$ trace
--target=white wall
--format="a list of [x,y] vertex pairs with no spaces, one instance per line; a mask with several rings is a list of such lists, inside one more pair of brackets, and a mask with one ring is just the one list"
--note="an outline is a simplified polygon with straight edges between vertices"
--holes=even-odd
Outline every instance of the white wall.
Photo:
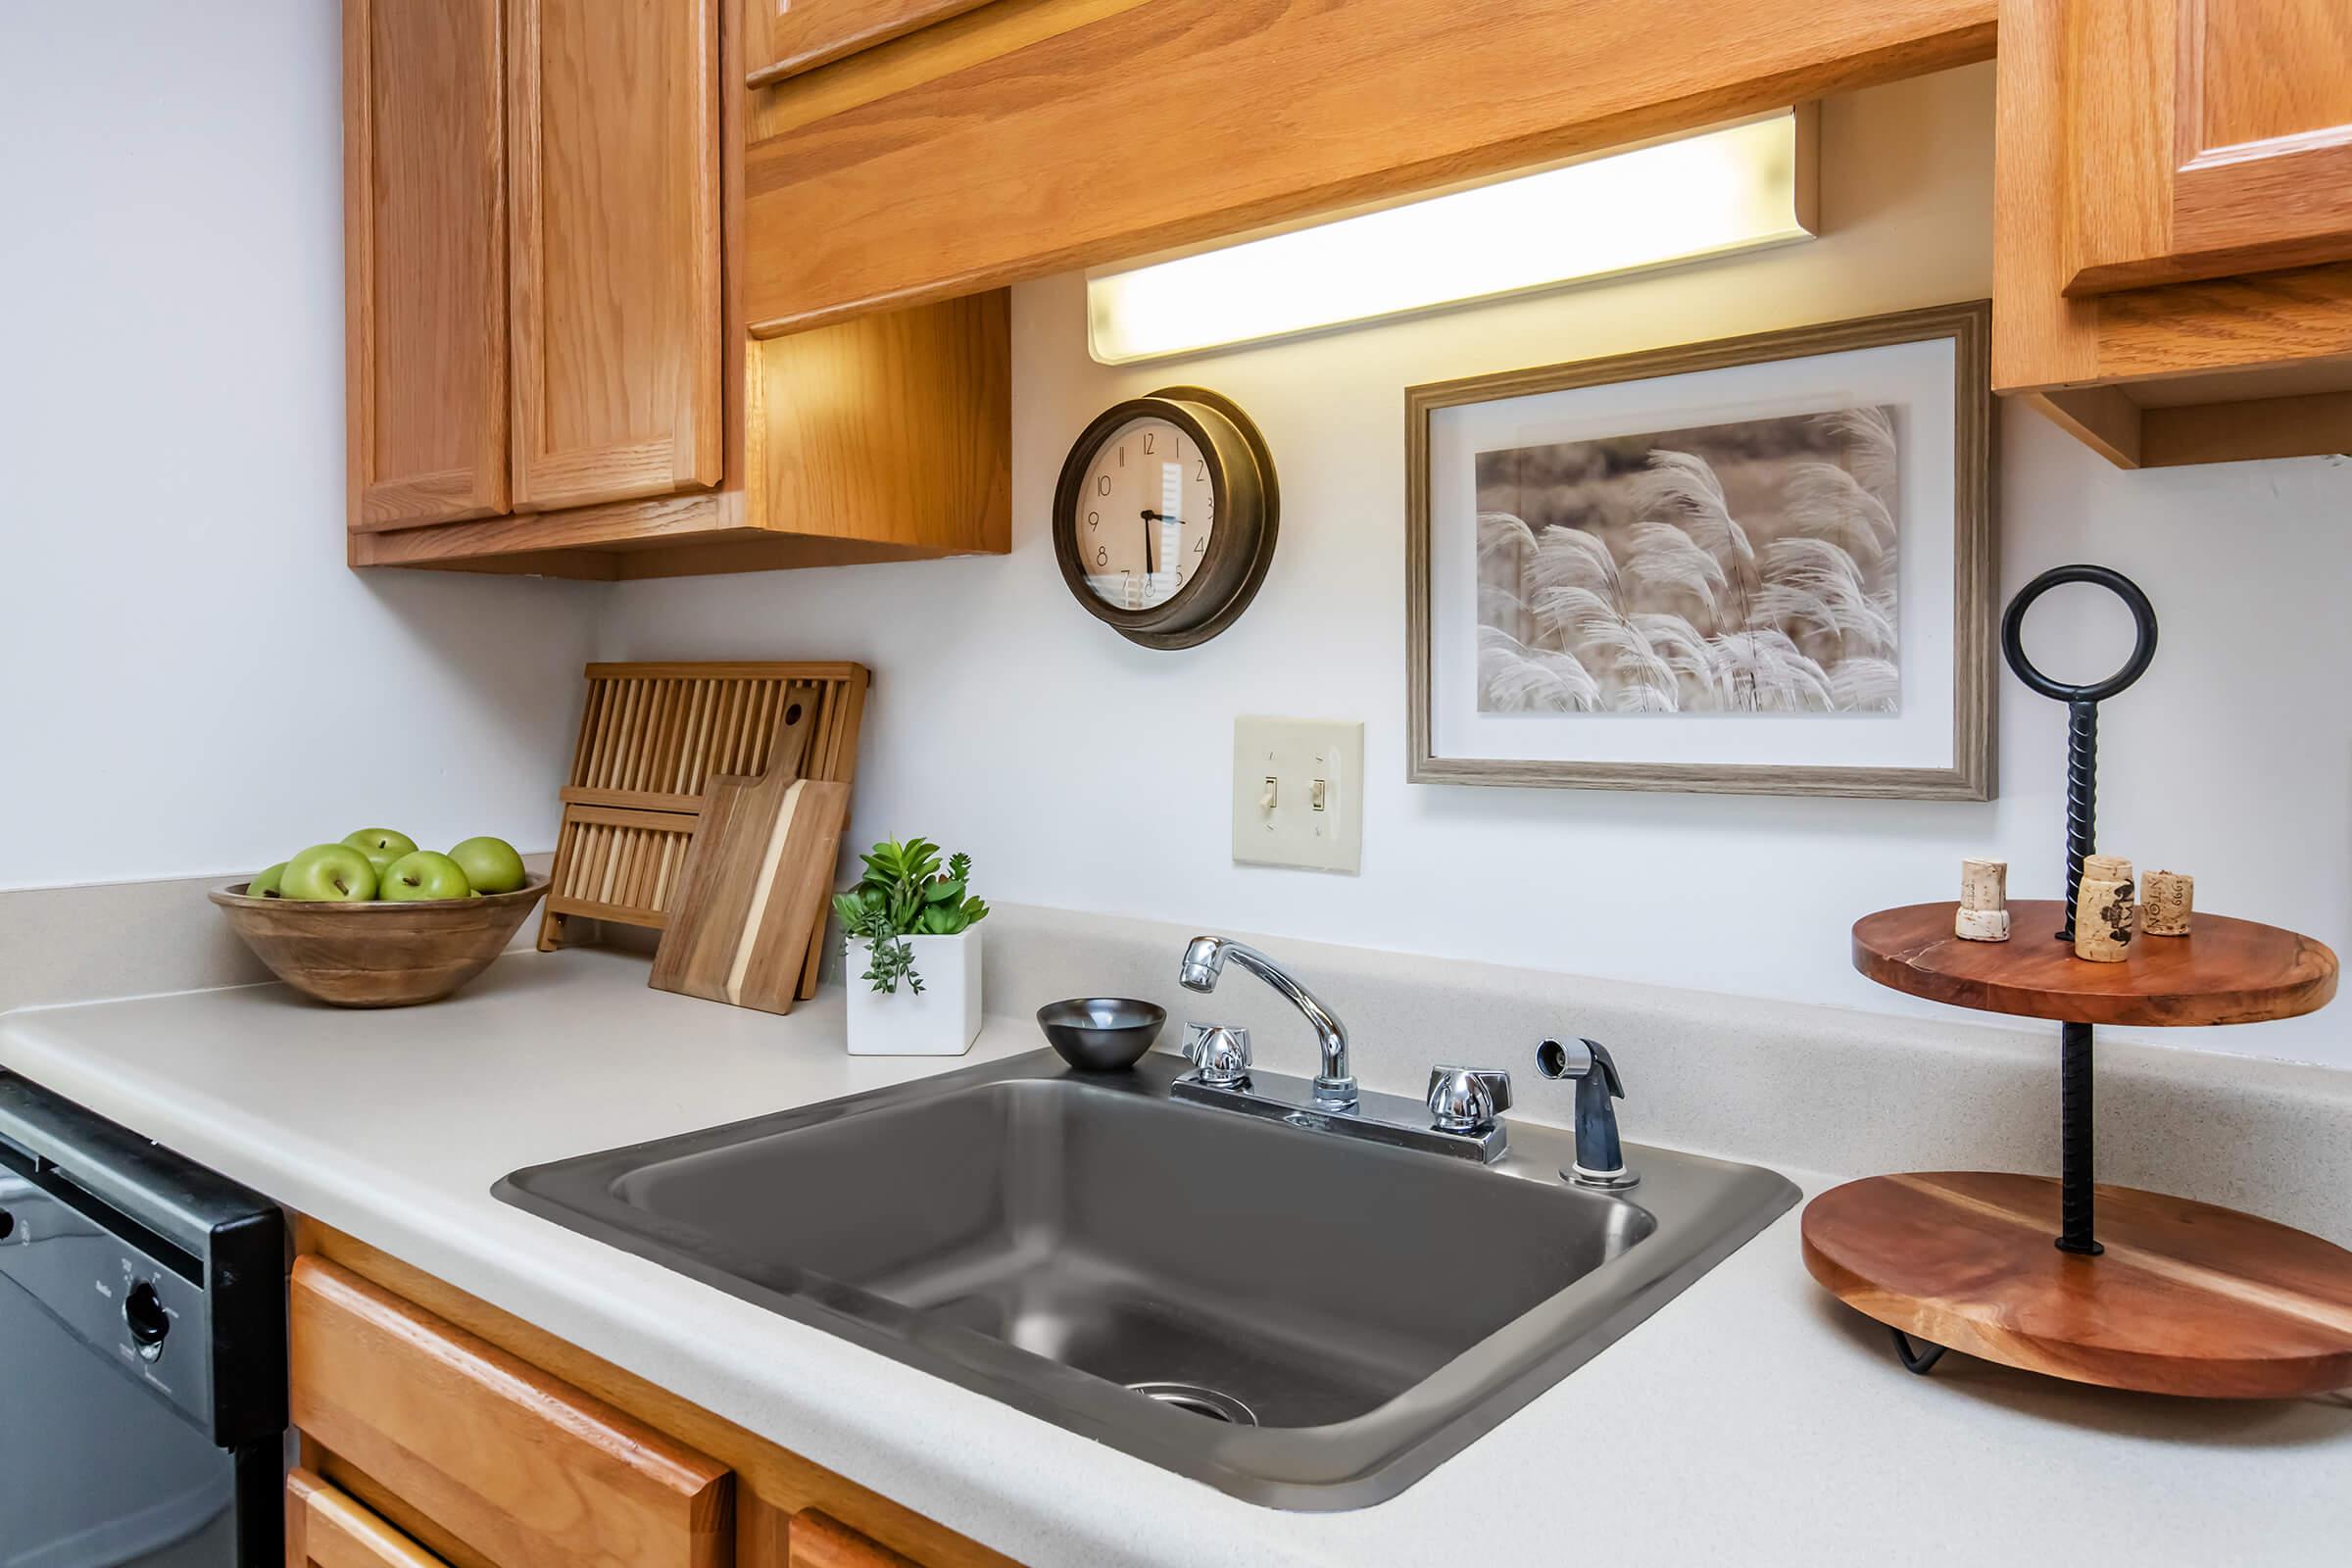
[[[1289,344],[1118,370],[1087,360],[1080,280],[1058,277],[1014,292],[1015,551],[1004,559],[623,585],[604,623],[608,656],[856,656],[879,672],[861,761],[855,835],[924,833],[976,854],[980,892],[1004,899],[1872,1008],[1914,1007],[1849,972],[1845,931],[1859,912],[1952,894],[1963,854],[2007,856],[2020,897],[2059,892],[2062,712],[2002,678],[2000,800],[1986,806],[1408,786],[1404,781],[1401,388],[1417,382],[1988,294],[1991,74],[1989,66],[1834,101],[1824,114],[1826,238],[1746,260]],[[2352,622],[2341,602],[2352,571],[2352,466],[2327,460],[2123,474],[2022,410],[2002,419],[2003,592],[2067,560],[2105,561],[2140,580],[2163,615],[2163,650],[2143,685],[2106,710],[2102,847],[2197,873],[2201,904],[2299,927],[2342,948],[2352,936]],[[1203,382],[1239,398],[1266,429],[1286,498],[1280,551],[1263,594],[1235,630],[1196,651],[1164,655],[1131,648],[1071,604],[1054,566],[1045,518],[1065,447],[1092,415],[1121,397],[1172,382]],[[1228,767],[1232,716],[1243,711],[1365,719],[1369,777],[1361,877],[1239,867],[1228,861]],[[2130,628],[2094,599],[2079,635],[2060,620],[2071,588],[2045,600],[2033,632],[2044,667],[2086,679],[2119,658]],[[2200,1035],[2197,1046],[2352,1064],[2343,1013]]]
[[440,574],[354,573],[345,567],[339,20],[336,0],[244,0],[232,6],[116,0],[106,4],[23,3],[0,8],[0,888],[247,870],[364,825],[396,825],[432,844],[491,831],[529,849],[552,845],[555,790],[569,751],[601,588]]

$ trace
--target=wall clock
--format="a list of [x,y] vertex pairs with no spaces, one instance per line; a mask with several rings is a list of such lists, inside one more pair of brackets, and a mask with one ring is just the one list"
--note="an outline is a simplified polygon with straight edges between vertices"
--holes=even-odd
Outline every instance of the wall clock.
[[1275,471],[1262,434],[1237,404],[1202,387],[1173,386],[1115,405],[1095,418],[1074,443],[1062,468],[1054,506],[1054,540],[1060,569],[1074,597],[1092,613],[1138,645],[1176,650],[1207,641],[1233,623],[1252,600],[1271,562],[1278,531],[1279,496]]

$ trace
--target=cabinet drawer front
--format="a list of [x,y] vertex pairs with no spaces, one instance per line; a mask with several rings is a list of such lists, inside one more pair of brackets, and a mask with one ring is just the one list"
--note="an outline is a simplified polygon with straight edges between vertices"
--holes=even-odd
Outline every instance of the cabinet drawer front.
[[732,1482],[725,1468],[603,1403],[330,1263],[307,1256],[296,1263],[290,1287],[290,1369],[294,1422],[307,1436],[499,1568],[720,1568],[732,1558]]
[[744,0],[745,69],[750,85],[762,86],[982,6],[989,0]]
[[287,1533],[286,1568],[442,1568],[446,1566],[353,1499],[302,1469],[289,1472],[286,1487]]
[[920,1564],[884,1546],[817,1510],[804,1510],[793,1517],[789,1528],[785,1568],[921,1568]]

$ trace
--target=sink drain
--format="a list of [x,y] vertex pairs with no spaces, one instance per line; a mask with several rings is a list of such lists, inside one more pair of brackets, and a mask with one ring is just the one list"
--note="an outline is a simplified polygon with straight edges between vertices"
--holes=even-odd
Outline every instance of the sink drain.
[[1163,1404],[1215,1421],[1252,1427],[1258,1424],[1255,1413],[1243,1402],[1217,1391],[1194,1384],[1175,1382],[1141,1382],[1127,1385],[1130,1390]]

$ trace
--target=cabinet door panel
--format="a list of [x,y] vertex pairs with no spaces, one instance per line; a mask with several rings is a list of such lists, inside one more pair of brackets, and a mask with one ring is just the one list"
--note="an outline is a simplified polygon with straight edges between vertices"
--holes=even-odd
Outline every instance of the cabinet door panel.
[[745,10],[746,74],[751,85],[764,85],[986,4],[989,0],[742,0]]
[[721,475],[720,311],[715,0],[510,0],[510,158],[513,198],[514,503],[517,512],[587,505],[715,485]]
[[286,1485],[286,1568],[445,1568],[441,1562],[368,1509],[309,1472],[298,1468],[288,1473]]
[[2342,0],[2078,0],[2069,19],[2067,71],[2075,178],[2069,293],[2074,295],[2320,264],[2352,257],[2352,11]]
[[500,57],[501,0],[348,0],[344,13],[349,514],[354,529],[396,528],[492,515],[508,511],[505,153]]

